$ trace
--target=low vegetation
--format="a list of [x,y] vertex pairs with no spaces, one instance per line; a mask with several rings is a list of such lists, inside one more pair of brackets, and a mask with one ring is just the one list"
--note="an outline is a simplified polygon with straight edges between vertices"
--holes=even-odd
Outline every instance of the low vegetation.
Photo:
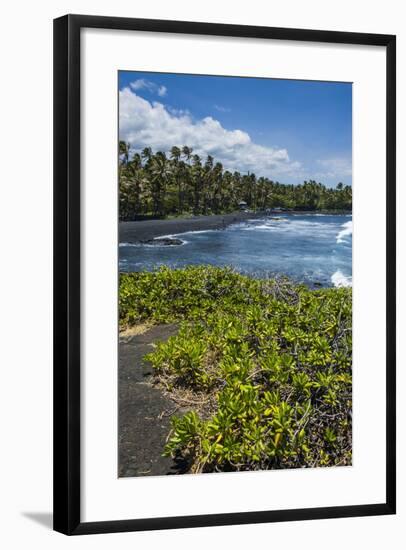
[[351,210],[352,198],[352,190],[351,186],[340,183],[333,189],[313,180],[297,185],[284,184],[265,177],[257,177],[254,173],[242,174],[237,171],[232,172],[225,170],[222,164],[209,155],[203,159],[189,147],[172,147],[169,155],[161,151],[154,152],[148,147],[139,152],[130,151],[130,145],[120,140],[119,156],[120,220],[132,220],[140,216],[162,216],[200,214],[217,214],[231,212],[237,209],[240,202],[245,202],[248,208],[256,210],[278,207],[300,210]]
[[157,382],[175,397],[188,391],[189,401],[193,405],[185,415],[172,417],[172,429],[164,452],[168,455],[181,457],[190,463],[190,472],[226,471],[342,465],[351,464],[352,359],[351,288],[337,288],[312,290],[285,280],[256,280],[222,268],[199,266],[176,270],[163,268],[155,272],[120,274],[120,324],[125,327],[147,321],[155,323],[180,323],[179,333],[157,347],[146,357],[155,369]]

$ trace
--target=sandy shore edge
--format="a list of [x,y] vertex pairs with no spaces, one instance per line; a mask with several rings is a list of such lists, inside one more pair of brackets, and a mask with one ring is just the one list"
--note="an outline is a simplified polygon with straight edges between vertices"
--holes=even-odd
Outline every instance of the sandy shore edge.
[[264,216],[264,213],[242,212],[234,212],[234,213],[219,215],[199,216],[188,218],[180,218],[155,220],[120,222],[119,227],[119,243],[135,243],[159,237],[192,231],[198,231],[214,229],[223,229],[228,225]]

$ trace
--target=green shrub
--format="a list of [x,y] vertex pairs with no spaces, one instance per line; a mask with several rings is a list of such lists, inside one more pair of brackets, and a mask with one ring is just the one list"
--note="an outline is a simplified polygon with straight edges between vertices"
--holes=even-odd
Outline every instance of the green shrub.
[[160,344],[147,356],[160,379],[174,392],[181,388],[187,388],[198,396],[206,393],[216,405],[209,410],[203,405],[172,421],[172,428],[165,450],[165,455],[179,455],[189,460],[193,472],[324,466],[351,464],[351,390],[352,342],[351,333],[352,289],[322,289],[314,291],[286,280],[268,281],[251,279],[227,269],[200,266],[176,270],[163,268],[156,272],[121,275],[120,294],[120,319],[123,325],[147,319],[153,322],[181,322],[178,334]]

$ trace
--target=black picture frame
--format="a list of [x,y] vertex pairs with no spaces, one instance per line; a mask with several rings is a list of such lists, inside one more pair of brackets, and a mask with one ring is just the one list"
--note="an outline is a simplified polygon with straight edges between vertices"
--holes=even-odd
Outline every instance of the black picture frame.
[[[396,147],[396,37],[392,35],[371,34],[190,22],[77,15],[68,15],[54,20],[54,530],[71,535],[209,526],[394,514],[396,509],[395,408],[396,314],[395,201]],[[81,294],[80,289],[80,46],[80,32],[82,28],[94,28],[270,39],[386,47],[386,216],[386,243],[387,247],[386,272],[386,501],[381,503],[344,506],[155,518],[81,523],[80,487],[80,348],[81,344],[80,327]]]

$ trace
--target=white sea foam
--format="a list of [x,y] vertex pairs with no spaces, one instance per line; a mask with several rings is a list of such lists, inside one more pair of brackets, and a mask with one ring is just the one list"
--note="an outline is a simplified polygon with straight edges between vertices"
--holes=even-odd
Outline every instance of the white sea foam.
[[341,270],[337,270],[331,277],[331,281],[335,287],[351,287],[352,285],[352,277],[344,275]]
[[265,223],[263,224],[255,225],[244,227],[241,228],[244,230],[269,230],[273,227],[271,223]]
[[232,226],[233,229],[248,231],[257,231],[257,230],[273,232],[275,233],[308,235],[310,237],[314,235],[319,235],[321,231],[326,232],[326,226],[323,222],[282,218],[277,219],[257,220],[256,223],[244,224],[237,226]]
[[120,242],[119,245],[120,249],[122,247],[135,247],[140,245],[136,243]]
[[349,241],[345,238],[352,236],[353,228],[352,224],[352,220],[351,220],[341,225],[342,228],[338,234],[337,233],[336,240],[337,244],[344,243],[348,242]]
[[178,237],[179,235],[192,234],[200,234],[217,231],[218,230],[208,229],[207,230],[185,231],[187,232],[178,233],[173,235],[167,236],[170,237]]

